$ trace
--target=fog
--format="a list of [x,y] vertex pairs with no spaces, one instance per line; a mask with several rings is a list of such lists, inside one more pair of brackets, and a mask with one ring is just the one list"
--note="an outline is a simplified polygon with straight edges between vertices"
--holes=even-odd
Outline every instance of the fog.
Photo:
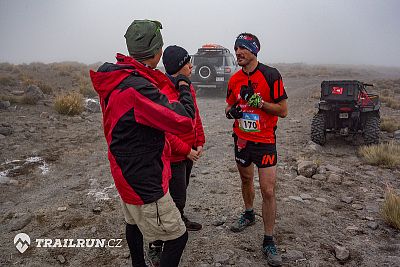
[[76,61],[86,63],[113,61],[116,52],[127,53],[123,35],[133,19],[157,19],[164,25],[162,31],[165,45],[176,44],[184,47],[191,53],[195,53],[198,47],[205,43],[218,43],[232,50],[235,37],[242,32],[251,32],[259,37],[261,44],[259,59],[265,63],[353,64],[361,64],[391,66],[400,66],[400,0],[279,0],[223,1],[215,0],[185,1],[181,0],[155,1],[115,0],[111,1],[95,0],[34,0],[0,0],[0,62],[22,63],[41,62]]

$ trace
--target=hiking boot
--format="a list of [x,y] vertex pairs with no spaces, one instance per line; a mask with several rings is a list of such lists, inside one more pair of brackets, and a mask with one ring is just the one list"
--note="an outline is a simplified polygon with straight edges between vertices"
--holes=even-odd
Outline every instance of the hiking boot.
[[202,229],[202,225],[199,223],[191,221],[186,217],[184,216],[182,216],[182,219],[185,225],[187,230],[190,231],[198,231]]
[[271,266],[281,266],[282,264],[282,259],[280,255],[278,254],[276,246],[272,243],[273,244],[270,244],[263,246],[262,251],[265,256],[266,256],[268,264]]
[[231,231],[236,232],[240,232],[244,230],[247,227],[255,224],[255,215],[254,211],[250,212],[246,212],[242,213],[240,218],[230,227]]
[[147,258],[148,258],[148,262],[147,263],[149,267],[158,267],[160,266],[160,262],[162,250],[162,241],[160,244],[156,243],[160,241],[155,241],[156,245],[154,243],[150,243],[149,246]]

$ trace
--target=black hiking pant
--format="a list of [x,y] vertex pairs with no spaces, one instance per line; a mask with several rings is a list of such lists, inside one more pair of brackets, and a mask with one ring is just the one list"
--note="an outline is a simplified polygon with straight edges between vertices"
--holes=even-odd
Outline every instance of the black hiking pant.
[[[160,267],[177,267],[179,264],[181,256],[186,245],[188,239],[188,235],[187,230],[183,235],[178,238],[164,242],[163,250],[161,256]],[[126,237],[132,260],[132,267],[147,267],[145,263],[144,256],[143,240],[143,236],[139,229],[137,225],[126,224]]]
[[171,163],[171,167],[172,177],[169,184],[169,190],[172,197],[176,205],[182,216],[183,216],[186,202],[187,195],[186,191],[189,184],[189,181],[193,165],[193,161],[189,159],[185,160]]

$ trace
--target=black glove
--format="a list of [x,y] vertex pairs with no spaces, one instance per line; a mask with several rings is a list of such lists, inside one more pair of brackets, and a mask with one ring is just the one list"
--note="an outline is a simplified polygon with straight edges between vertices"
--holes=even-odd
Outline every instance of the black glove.
[[[187,90],[190,89],[191,82],[189,78],[182,74],[180,74],[176,76],[175,83],[175,88],[179,91],[183,90]],[[183,81],[187,83],[187,85],[185,85],[179,86],[179,82],[182,81]]]
[[234,105],[233,105],[230,110],[226,113],[226,117],[229,119],[239,119],[243,117],[243,112],[240,106]]
[[254,88],[253,90],[252,86],[242,85],[244,86],[241,86],[240,94],[241,98],[245,100],[246,101],[248,101],[254,93]]

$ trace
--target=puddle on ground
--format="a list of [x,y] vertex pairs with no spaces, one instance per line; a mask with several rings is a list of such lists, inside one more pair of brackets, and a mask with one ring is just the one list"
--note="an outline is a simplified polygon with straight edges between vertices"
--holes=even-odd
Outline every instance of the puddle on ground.
[[0,178],[5,177],[16,177],[21,175],[25,175],[29,174],[33,172],[38,168],[42,172],[40,173],[44,175],[48,173],[50,169],[49,165],[47,164],[43,158],[39,157],[29,157],[23,160],[8,160],[1,164],[0,165]]

